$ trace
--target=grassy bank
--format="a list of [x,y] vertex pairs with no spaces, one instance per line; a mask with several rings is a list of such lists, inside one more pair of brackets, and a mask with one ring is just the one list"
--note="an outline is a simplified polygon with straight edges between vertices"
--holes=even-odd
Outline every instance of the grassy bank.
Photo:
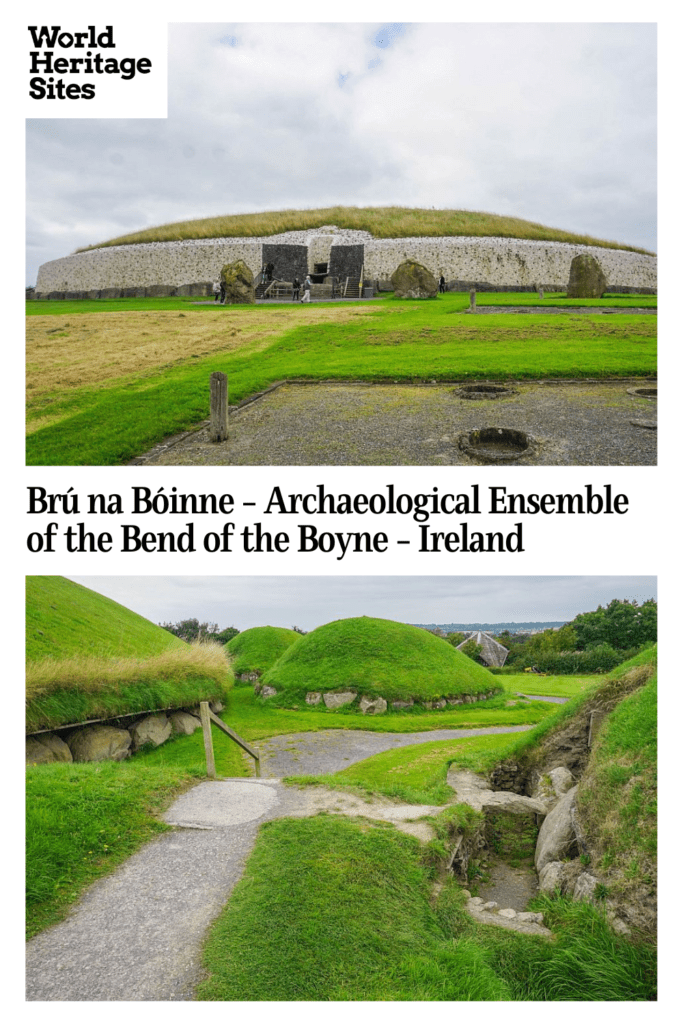
[[231,687],[233,678],[224,650],[220,645],[196,644],[183,646],[144,659],[132,658],[73,657],[62,659],[47,658],[28,664],[26,675],[26,727],[28,732],[54,728],[95,719],[103,719],[155,710],[192,706],[204,700],[223,700]]
[[349,207],[335,206],[313,210],[285,210],[223,216],[168,224],[149,228],[109,240],[87,248],[200,238],[268,236],[282,232],[308,230],[330,225],[341,228],[367,231],[377,238],[460,236],[486,236],[568,242],[643,252],[647,250],[576,234],[520,219],[482,212],[459,210],[432,210],[398,207]]
[[26,839],[27,936],[32,935],[65,916],[67,910],[88,884],[111,871],[145,843],[168,828],[156,816],[173,798],[193,781],[192,773],[177,767],[150,768],[143,771],[135,760],[126,763],[70,764],[61,763],[27,768]]
[[656,373],[656,317],[647,315],[531,314],[471,316],[463,312],[462,296],[448,294],[433,302],[384,301],[376,304],[209,308],[69,316],[56,330],[54,316],[29,318],[27,329],[27,460],[29,464],[118,464],[131,459],[165,437],[196,425],[208,416],[208,378],[213,371],[227,372],[232,405],[282,379],[388,381],[392,382],[642,376]]
[[311,819],[274,821],[263,827],[250,861],[227,906],[209,932],[204,961],[209,977],[199,986],[198,997],[204,1000],[361,1001],[645,1000],[654,998],[655,957],[650,950],[640,950],[615,937],[594,907],[553,905],[546,914],[557,935],[556,942],[476,926],[464,913],[462,889],[448,882],[436,897],[432,885],[432,871],[422,863],[419,841],[382,824],[321,816]]

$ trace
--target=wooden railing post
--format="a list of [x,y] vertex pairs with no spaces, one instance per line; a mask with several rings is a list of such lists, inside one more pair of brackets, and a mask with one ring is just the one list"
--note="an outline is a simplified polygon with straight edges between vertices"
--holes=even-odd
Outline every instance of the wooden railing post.
[[200,716],[202,727],[207,766],[207,774],[209,778],[216,778],[215,762],[211,730],[211,723],[209,703],[204,701],[200,703]]
[[252,757],[255,763],[255,777],[261,777],[260,762],[260,756],[257,750],[252,747],[233,730],[228,726],[211,710],[208,702],[200,702],[200,717],[202,725],[207,765],[207,775],[211,778],[216,778],[215,762],[211,732],[211,726],[212,722],[218,727]]
[[225,441],[228,437],[228,385],[227,374],[220,372],[213,372],[210,378],[210,440],[214,442]]

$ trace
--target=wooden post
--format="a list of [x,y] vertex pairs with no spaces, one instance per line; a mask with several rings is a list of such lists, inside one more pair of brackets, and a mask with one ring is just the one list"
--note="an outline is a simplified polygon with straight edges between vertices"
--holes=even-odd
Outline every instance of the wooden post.
[[227,374],[220,372],[213,372],[210,378],[210,440],[214,442],[225,441],[228,437],[228,387]]
[[476,310],[476,289],[470,289],[470,311],[473,312]]
[[211,730],[211,714],[208,702],[204,701],[200,703],[200,717],[202,725],[204,743],[207,767],[207,774],[209,778],[216,779],[216,773],[215,762]]

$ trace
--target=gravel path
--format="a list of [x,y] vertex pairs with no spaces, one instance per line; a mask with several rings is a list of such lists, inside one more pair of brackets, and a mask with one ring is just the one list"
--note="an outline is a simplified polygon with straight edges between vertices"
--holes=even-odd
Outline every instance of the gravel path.
[[337,772],[351,764],[386,750],[433,741],[465,738],[475,736],[524,731],[532,727],[531,726],[495,727],[476,729],[450,729],[416,733],[393,734],[346,730],[331,730],[315,733],[305,733],[274,737],[257,743],[261,759],[262,777],[282,777],[290,775],[319,775]]
[[657,452],[656,401],[628,394],[628,387],[647,386],[647,380],[627,379],[618,381],[536,382],[507,382],[513,393],[493,400],[464,400],[457,392],[458,384],[413,386],[401,385],[283,383],[230,413],[229,440],[218,443],[210,442],[208,423],[193,431],[171,438],[134,460],[134,464],[198,465],[485,465],[461,450],[458,443],[460,434],[485,427],[504,427],[532,435],[538,446],[509,465],[655,465]]
[[[92,885],[65,921],[41,933],[27,944],[27,1001],[189,1001],[201,976],[201,946],[206,930],[225,904],[242,871],[261,823],[279,817],[315,814],[322,810],[381,818],[423,838],[424,824],[410,820],[434,812],[435,808],[395,804],[381,799],[372,803],[314,786],[300,789],[285,786],[276,778],[204,782],[181,796],[163,817],[179,827],[143,847],[112,875]],[[280,737],[259,743],[265,775],[333,772],[374,753],[402,745],[491,733],[515,732],[527,726],[473,730],[443,730],[425,733],[393,735],[343,731]]]

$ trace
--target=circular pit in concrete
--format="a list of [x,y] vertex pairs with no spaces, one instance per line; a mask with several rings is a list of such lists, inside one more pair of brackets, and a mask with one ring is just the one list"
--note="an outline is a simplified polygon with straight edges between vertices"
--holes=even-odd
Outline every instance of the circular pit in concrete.
[[487,462],[506,462],[515,461],[525,455],[535,454],[538,448],[537,442],[528,434],[519,430],[501,427],[486,427],[461,434],[458,439],[458,448],[472,458]]
[[628,388],[627,393],[634,396],[653,400],[657,400],[657,385],[647,386]]

